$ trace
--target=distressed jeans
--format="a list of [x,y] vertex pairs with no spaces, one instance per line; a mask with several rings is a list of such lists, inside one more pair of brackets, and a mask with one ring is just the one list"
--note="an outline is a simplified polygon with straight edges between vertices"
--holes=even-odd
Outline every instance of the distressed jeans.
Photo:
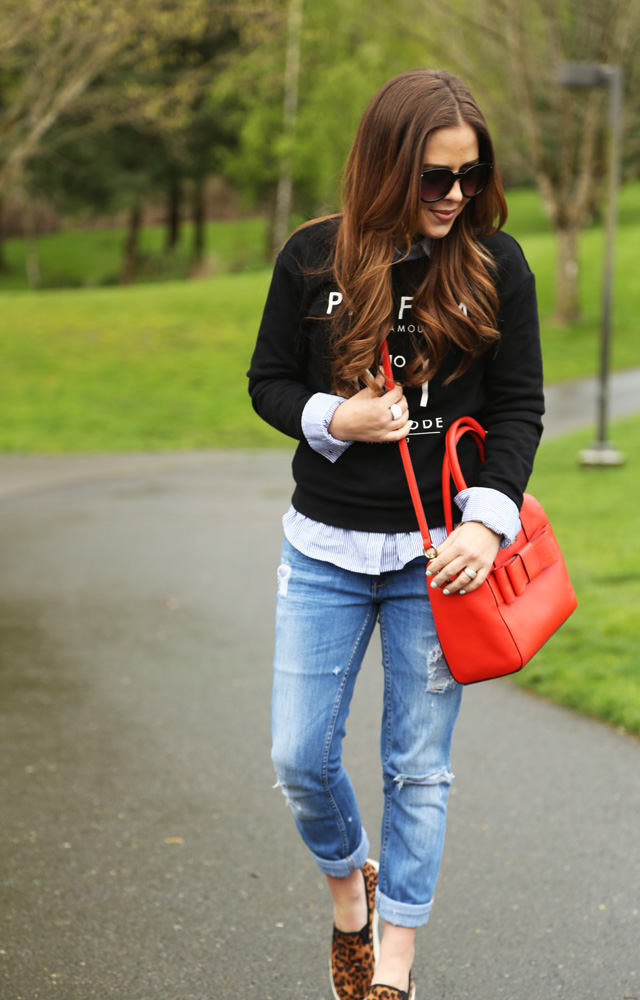
[[369,852],[368,836],[362,826],[353,787],[342,762],[342,747],[350,704],[359,670],[377,619],[380,627],[384,673],[384,699],[380,742],[384,796],[379,881],[376,904],[382,919],[400,926],[416,927],[428,921],[442,855],[449,788],[451,783],[450,752],[453,729],[459,711],[462,688],[451,676],[437,639],[425,583],[425,558],[415,559],[399,571],[374,576],[351,572],[301,554],[285,540],[279,570],[272,707],[273,760],[278,780],[302,836],[322,873],[342,877],[364,864]]

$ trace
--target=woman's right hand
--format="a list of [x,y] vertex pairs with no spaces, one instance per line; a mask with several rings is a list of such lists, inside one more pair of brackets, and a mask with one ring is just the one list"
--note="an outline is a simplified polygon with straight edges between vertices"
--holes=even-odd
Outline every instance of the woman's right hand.
[[[410,428],[408,405],[401,386],[397,385],[386,394],[378,395],[371,388],[366,387],[337,407],[328,428],[329,433],[340,441],[391,442],[398,441],[409,434]],[[403,411],[400,417],[394,419],[390,407],[395,404]],[[385,383],[384,373],[379,373],[375,380],[381,388]]]

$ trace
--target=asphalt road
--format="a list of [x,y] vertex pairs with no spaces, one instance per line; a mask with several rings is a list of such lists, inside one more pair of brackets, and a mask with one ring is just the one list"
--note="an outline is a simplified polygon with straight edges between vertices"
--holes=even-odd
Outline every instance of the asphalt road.
[[[322,878],[305,852],[274,779],[269,759],[268,711],[275,574],[281,537],[280,518],[290,496],[290,452],[251,455],[213,453],[49,459],[0,457],[0,803],[2,808],[0,982],[1,1000],[103,1000],[327,1000],[330,909]],[[419,1000],[628,1000],[640,998],[640,742],[521,693],[505,681],[467,689],[454,744],[454,780],[444,863],[431,922],[420,934],[415,973]],[[377,747],[381,697],[380,657],[375,636],[357,689],[346,753],[373,845],[380,819],[381,783]],[[566,429],[552,404],[547,431]],[[630,389],[626,413],[640,407],[637,383]]]

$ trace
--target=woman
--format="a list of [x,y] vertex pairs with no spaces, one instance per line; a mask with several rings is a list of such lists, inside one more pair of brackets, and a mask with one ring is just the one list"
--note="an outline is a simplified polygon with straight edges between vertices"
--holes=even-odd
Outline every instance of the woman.
[[[411,1000],[415,993],[411,972],[416,928],[428,921],[441,858],[451,773],[449,753],[461,697],[438,643],[424,580],[448,593],[471,592],[483,582],[499,549],[513,541],[519,529],[518,513],[541,432],[542,373],[534,279],[518,245],[500,230],[506,218],[506,204],[487,125],[467,87],[445,71],[418,70],[391,79],[373,99],[362,120],[346,166],[342,214],[313,222],[295,232],[278,257],[249,374],[253,406],[266,421],[300,441],[292,464],[296,486],[284,523],[285,539],[279,568],[272,710],[273,758],[277,776],[300,832],[327,881],[333,900],[331,979],[336,1000]],[[340,753],[356,677],[377,619],[380,625],[385,680],[381,743],[384,795],[380,863],[368,861],[369,843]],[[472,446],[460,452],[469,487],[456,497],[461,523],[446,538],[440,481],[446,429],[455,419],[469,413],[487,428],[486,461],[480,466]],[[391,444],[407,436],[437,556],[427,565],[397,447]],[[379,347],[387,336],[397,384],[385,394]],[[378,913],[386,923],[379,949],[376,929]]]

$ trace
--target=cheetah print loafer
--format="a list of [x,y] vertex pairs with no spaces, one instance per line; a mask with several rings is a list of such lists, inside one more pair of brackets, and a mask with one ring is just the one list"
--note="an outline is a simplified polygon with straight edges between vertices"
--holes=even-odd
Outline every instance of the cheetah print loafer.
[[377,884],[378,863],[369,859],[362,868],[367,896],[368,914],[367,924],[360,931],[349,933],[341,931],[334,927],[331,945],[330,962],[331,983],[334,1000],[364,1000],[370,987],[375,964],[379,952],[378,929],[378,916],[374,903]]
[[376,984],[370,987],[369,992],[365,995],[364,1000],[415,1000],[415,985],[410,974],[409,981],[409,988],[406,992],[399,989],[381,984]]

